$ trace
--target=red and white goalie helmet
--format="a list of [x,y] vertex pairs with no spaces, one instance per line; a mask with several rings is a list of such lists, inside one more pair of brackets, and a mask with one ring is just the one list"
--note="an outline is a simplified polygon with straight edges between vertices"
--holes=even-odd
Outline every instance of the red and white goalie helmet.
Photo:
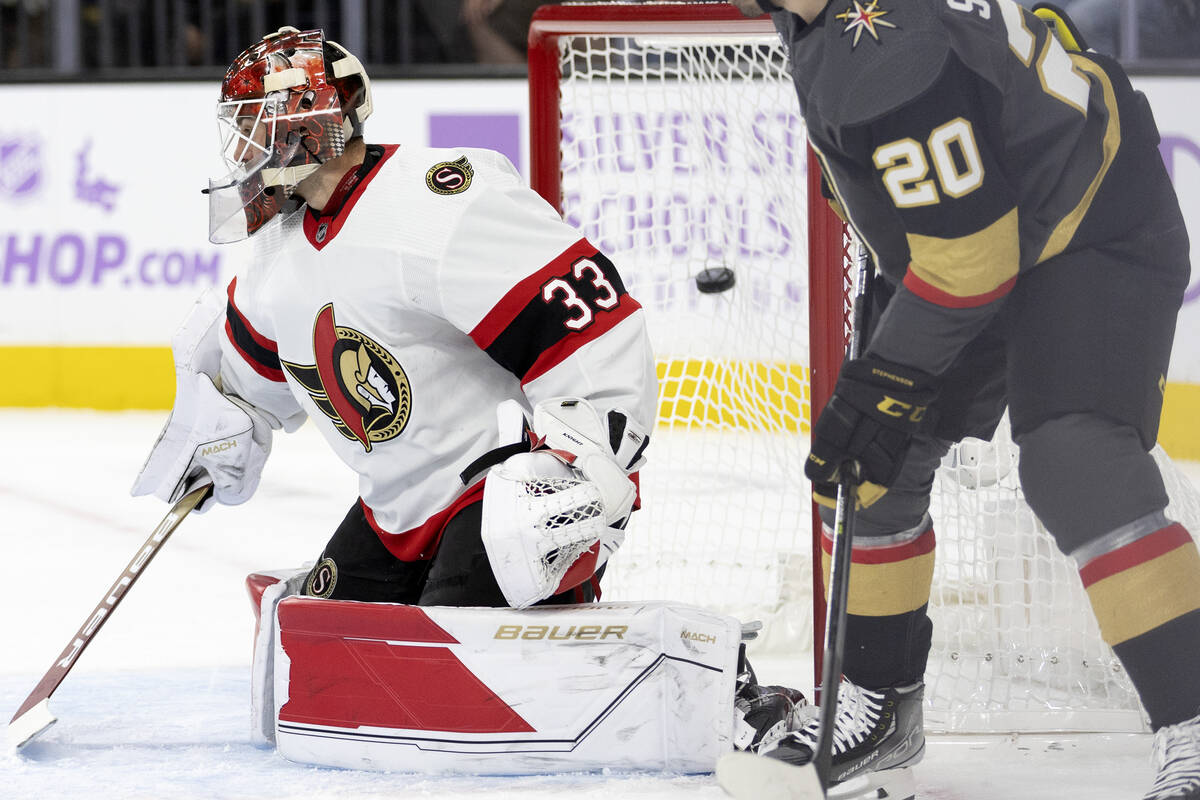
[[297,185],[327,161],[342,154],[347,140],[361,134],[362,124],[372,111],[369,80],[358,59],[318,30],[302,31],[285,26],[244,51],[235,59],[224,77],[217,111],[222,157],[230,173],[209,183],[210,241],[217,243],[235,242],[254,234],[287,205]]

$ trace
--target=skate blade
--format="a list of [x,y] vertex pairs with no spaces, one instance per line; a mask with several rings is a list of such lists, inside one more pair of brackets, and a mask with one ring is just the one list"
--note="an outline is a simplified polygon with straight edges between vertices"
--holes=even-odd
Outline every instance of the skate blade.
[[827,796],[828,800],[915,800],[915,781],[911,768],[904,767],[868,773],[838,784],[832,787]]
[[827,795],[823,790],[815,770],[811,765],[797,766],[773,759],[742,752],[725,754],[717,763],[716,774],[719,785],[730,795],[738,800],[915,800],[915,780],[909,767],[869,773],[831,787]]
[[809,765],[795,766],[778,760],[743,752],[733,752],[720,757],[716,767],[717,782],[728,794],[738,800],[824,800],[825,795],[814,768]]

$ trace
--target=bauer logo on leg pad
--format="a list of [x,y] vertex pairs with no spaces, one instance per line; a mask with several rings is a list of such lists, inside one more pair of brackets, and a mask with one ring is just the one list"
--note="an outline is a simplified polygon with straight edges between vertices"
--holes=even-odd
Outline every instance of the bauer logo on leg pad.
[[623,639],[629,629],[629,625],[597,625],[563,626],[532,625],[528,626],[518,625],[500,625],[493,638],[499,640],[523,639],[528,640],[538,640],[545,639],[553,641],[578,640],[601,640],[609,638]]
[[305,584],[305,594],[314,597],[327,598],[331,596],[336,587],[337,579],[337,569],[336,564],[332,558],[324,558],[311,569]]

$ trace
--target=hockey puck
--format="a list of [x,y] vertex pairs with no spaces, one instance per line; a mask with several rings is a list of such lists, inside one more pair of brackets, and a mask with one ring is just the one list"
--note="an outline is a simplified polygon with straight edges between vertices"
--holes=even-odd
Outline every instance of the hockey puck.
[[699,272],[695,277],[696,286],[701,293],[711,294],[727,291],[735,285],[736,277],[734,271],[727,267],[718,267],[714,268],[707,268]]

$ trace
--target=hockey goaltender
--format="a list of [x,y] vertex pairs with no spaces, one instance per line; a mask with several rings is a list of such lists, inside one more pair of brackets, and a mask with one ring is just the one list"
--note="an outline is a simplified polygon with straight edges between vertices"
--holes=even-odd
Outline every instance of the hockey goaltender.
[[209,183],[210,237],[216,244],[254,237],[254,262],[230,283],[224,297],[202,296],[172,342],[178,383],[174,408],[132,490],[173,502],[206,480],[214,486],[206,506],[246,502],[258,486],[274,430],[295,431],[307,417],[359,479],[360,494],[310,569],[250,576],[259,619],[254,662],[254,730],[292,760],[357,768],[502,774],[609,768],[709,771],[731,747],[751,748],[793,726],[806,707],[798,691],[757,685],[741,654],[742,626],[728,617],[669,603],[597,604],[606,561],[622,542],[627,519],[639,505],[638,478],[656,409],[656,374],[640,305],[627,292],[616,266],[528,188],[502,154],[478,148],[436,149],[364,143],[363,125],[373,109],[369,80],[358,59],[318,31],[283,28],[249,47],[233,62],[222,83],[217,113],[229,175]]

